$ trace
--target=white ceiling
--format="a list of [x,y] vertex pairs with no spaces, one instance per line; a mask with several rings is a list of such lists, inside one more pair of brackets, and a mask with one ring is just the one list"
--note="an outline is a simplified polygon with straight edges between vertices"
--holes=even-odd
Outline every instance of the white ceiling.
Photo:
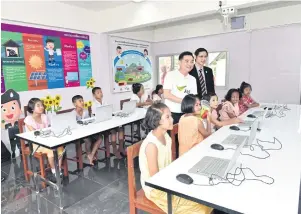
[[63,3],[79,7],[84,8],[89,10],[98,11],[104,10],[109,8],[113,8],[130,3],[132,2],[130,1],[108,1],[104,0],[92,1],[87,1],[83,0],[81,1],[60,1]]

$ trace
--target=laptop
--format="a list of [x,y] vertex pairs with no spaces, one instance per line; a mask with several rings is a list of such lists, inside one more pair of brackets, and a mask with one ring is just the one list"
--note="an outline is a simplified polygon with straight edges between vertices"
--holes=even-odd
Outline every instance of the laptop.
[[227,174],[232,168],[235,164],[246,141],[245,141],[239,145],[233,155],[231,159],[226,159],[208,156],[204,157],[187,172],[200,175],[204,175],[210,178],[215,178],[219,179],[226,178]]
[[105,121],[112,119],[113,109],[113,105],[105,105],[103,106],[97,107],[95,113],[95,123],[97,123]]
[[257,119],[254,121],[252,121],[250,136],[239,135],[231,134],[225,139],[223,140],[221,144],[226,145],[231,145],[238,146],[245,141],[246,141],[246,145],[251,145],[253,141],[256,136],[256,134],[258,126],[259,121]]
[[75,114],[74,112],[70,112],[68,113],[53,115],[52,114],[51,123],[51,130],[54,134],[58,135],[64,133],[62,132],[66,132],[67,127],[68,128],[71,130],[76,129],[77,127],[77,123],[76,119]]
[[137,101],[133,100],[135,101],[130,101],[123,103],[123,106],[122,113],[129,114],[133,113],[135,111],[136,107]]

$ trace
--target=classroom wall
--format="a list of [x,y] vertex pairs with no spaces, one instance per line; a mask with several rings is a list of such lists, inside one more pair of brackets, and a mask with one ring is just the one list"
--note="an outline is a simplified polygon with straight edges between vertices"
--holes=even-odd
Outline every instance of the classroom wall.
[[[110,55],[109,44],[109,36],[106,34],[99,34],[60,28],[40,26],[40,25],[27,24],[23,23],[5,20],[2,20],[3,23],[13,24],[24,25],[31,27],[36,27],[49,29],[54,30],[66,31],[70,32],[86,34],[90,36],[90,40],[92,67],[92,72],[93,76],[96,81],[95,86],[98,86],[102,88],[104,93],[104,98],[107,103],[113,104],[114,110],[120,110],[120,100],[130,98],[132,94],[131,92],[119,93],[112,93],[112,61],[109,60]],[[68,109],[73,107],[71,100],[75,94],[79,94],[83,96],[86,101],[93,99],[91,89],[87,89],[86,87],[69,87],[71,88],[51,89],[32,91],[19,92],[22,106],[27,105],[28,101],[33,97],[44,97],[48,95],[54,96],[59,93],[62,97],[61,105],[63,109]],[[152,56],[152,49],[149,50],[149,55]],[[156,79],[152,79],[154,80],[153,85],[156,84]],[[148,95],[152,90],[147,90]]]
[[[205,47],[209,52],[222,51],[228,51],[228,62],[227,66],[228,76],[228,88],[238,88],[242,81],[250,82],[253,86],[253,96],[261,102],[272,102],[276,101],[284,103],[300,103],[300,84],[301,62],[301,42],[300,38],[301,32],[301,24],[293,24],[285,26],[260,29],[248,32],[236,32],[178,40],[153,43],[153,52],[154,56],[173,54],[181,53],[186,50],[193,51],[199,47]],[[226,94],[227,90],[217,90],[217,94],[221,99]]]
[[29,23],[55,27],[65,28],[83,31],[88,32],[98,32],[97,25],[99,22],[106,21],[102,19],[98,20],[98,12],[92,11],[82,8],[69,5],[56,1],[13,1],[1,1],[1,19],[6,20],[17,21],[25,23]]
[[225,28],[221,22],[221,16],[218,14],[183,20],[182,21],[172,22],[151,27],[135,29],[117,33],[119,36],[154,42],[168,41],[173,40],[190,38],[202,36],[214,35],[232,32],[253,30],[276,26],[280,26],[288,24],[301,23],[301,18],[300,14],[301,8],[301,2],[297,1],[282,1],[271,4],[263,5],[259,7],[255,7],[244,9],[239,9],[237,16],[245,16],[246,27],[241,30],[232,30],[230,28]]

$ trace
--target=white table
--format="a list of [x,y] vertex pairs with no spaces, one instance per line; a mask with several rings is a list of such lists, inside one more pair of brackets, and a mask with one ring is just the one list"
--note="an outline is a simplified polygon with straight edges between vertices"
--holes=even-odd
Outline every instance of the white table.
[[[36,183],[41,179],[52,186],[58,190],[59,194],[60,204],[60,208],[63,209],[61,198],[61,193],[62,189],[59,168],[58,164],[59,160],[57,149],[62,146],[64,146],[68,144],[98,133],[104,132],[117,127],[123,126],[130,123],[141,120],[144,118],[147,110],[143,108],[137,108],[134,113],[133,113],[127,117],[121,117],[115,116],[110,120],[98,123],[91,123],[87,125],[80,125],[75,129],[70,131],[73,133],[59,138],[51,136],[49,137],[43,137],[35,136],[33,131],[31,132],[26,132],[16,135],[20,138],[28,142],[29,147],[31,154],[29,156],[29,160],[31,168],[34,174],[34,178],[33,180],[36,191],[39,192],[38,186]],[[33,149],[33,143],[40,146],[48,148],[53,150],[54,154],[54,157],[57,185],[42,178],[36,173],[34,172],[34,168],[32,159]]]
[[[176,180],[177,174],[187,174],[192,177],[195,184],[209,184],[207,177],[188,173],[188,170],[198,162],[203,156],[212,156],[224,158],[231,158],[233,154],[234,150],[226,150],[220,151],[211,149],[210,145],[214,143],[220,143],[231,133],[235,134],[248,135],[250,132],[239,132],[230,130],[228,126],[222,128],[189,151],[152,177],[146,183],[146,185],[163,191],[168,193],[168,201],[169,209],[171,206],[171,194],[179,196],[226,212],[236,213],[257,214],[265,214],[269,213],[278,214],[298,214],[298,209],[300,184],[301,160],[301,136],[298,132],[299,128],[300,114],[300,106],[294,105],[289,105],[290,111],[286,111],[286,117],[282,118],[275,117],[266,119],[263,123],[261,132],[258,132],[256,138],[262,140],[268,140],[272,141],[274,137],[278,138],[284,147],[280,150],[274,151],[269,151],[271,156],[269,158],[262,160],[247,156],[241,155],[238,160],[244,166],[251,168],[256,175],[268,175],[274,179],[274,183],[269,185],[256,181],[245,181],[239,187],[228,184],[219,184],[215,186],[200,186],[183,184]],[[259,149],[252,154],[256,156],[263,157]],[[241,153],[249,152],[249,149],[244,148]],[[257,109],[251,109],[244,115],[246,115]],[[171,213],[171,208],[168,212]]]

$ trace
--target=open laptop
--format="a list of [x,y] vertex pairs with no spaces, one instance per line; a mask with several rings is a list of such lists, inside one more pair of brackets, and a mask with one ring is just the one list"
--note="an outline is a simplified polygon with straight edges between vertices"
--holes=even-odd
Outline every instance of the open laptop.
[[123,106],[122,113],[129,114],[133,113],[135,111],[136,107],[136,105],[137,101],[130,101],[123,103]]
[[258,126],[258,120],[256,120],[252,122],[251,129],[250,136],[241,135],[237,135],[233,134],[229,135],[226,139],[223,140],[221,144],[226,145],[230,145],[237,146],[241,145],[244,141],[246,141],[246,145],[251,145],[253,141],[256,136],[256,134]]
[[97,123],[105,121],[112,119],[113,110],[113,106],[111,105],[103,105],[105,106],[101,106],[96,108],[95,117],[95,122]]
[[219,179],[220,178],[226,178],[227,174],[232,168],[235,164],[246,141],[245,141],[239,145],[235,151],[231,159],[224,159],[215,157],[207,156],[204,157],[187,172],[200,175],[205,175],[205,176]]
[[76,129],[77,127],[77,123],[76,118],[74,112],[70,112],[68,113],[53,115],[52,114],[51,121],[51,129],[50,129],[53,133],[57,135],[61,134],[66,131],[67,127],[68,128],[71,130]]

